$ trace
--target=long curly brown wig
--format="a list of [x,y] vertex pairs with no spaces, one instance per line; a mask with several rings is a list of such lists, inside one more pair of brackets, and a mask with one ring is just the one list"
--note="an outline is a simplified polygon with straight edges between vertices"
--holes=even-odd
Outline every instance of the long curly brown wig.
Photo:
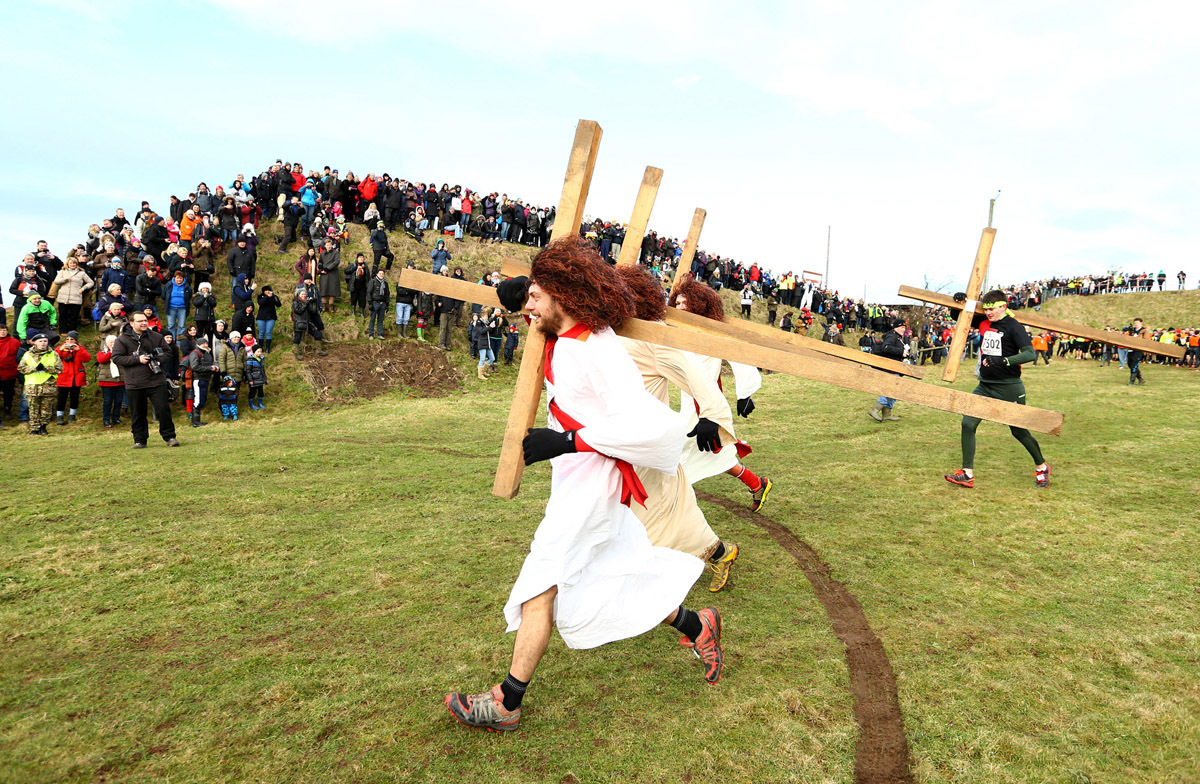
[[675,308],[678,296],[682,294],[686,298],[688,312],[721,322],[724,318],[723,305],[720,296],[712,288],[705,284],[697,282],[689,275],[686,281],[682,283],[676,291],[671,294],[669,304]]
[[606,263],[590,243],[576,234],[552,242],[536,255],[532,263],[530,284],[535,283],[550,295],[569,316],[597,331],[609,326],[618,326],[626,319],[634,316],[633,296],[611,266]]
[[633,266],[619,266],[614,269],[632,295],[636,318],[649,321],[661,321],[664,317],[666,305],[665,291],[659,281],[643,267]]

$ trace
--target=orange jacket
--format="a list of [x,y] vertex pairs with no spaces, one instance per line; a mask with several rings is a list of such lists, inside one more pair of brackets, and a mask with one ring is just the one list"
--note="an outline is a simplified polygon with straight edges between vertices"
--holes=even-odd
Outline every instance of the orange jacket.
[[180,222],[180,239],[189,241],[192,240],[196,226],[202,225],[202,218],[192,218],[192,212],[184,213],[184,215]]

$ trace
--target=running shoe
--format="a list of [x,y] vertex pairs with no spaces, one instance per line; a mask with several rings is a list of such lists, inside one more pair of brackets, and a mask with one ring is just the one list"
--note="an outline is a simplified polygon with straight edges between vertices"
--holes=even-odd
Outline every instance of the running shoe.
[[713,573],[708,591],[715,593],[720,591],[727,584],[733,563],[739,555],[739,547],[735,544],[726,544],[726,551],[720,559],[708,563],[708,569]]
[[968,488],[974,488],[973,476],[967,475],[965,471],[960,469],[959,471],[953,474],[944,475],[945,480],[953,484]]
[[723,669],[723,652],[720,642],[722,633],[720,613],[716,608],[706,608],[698,613],[702,627],[701,633],[695,641],[695,650],[705,664],[705,680],[710,685],[716,685],[720,680]]
[[487,730],[491,732],[510,732],[518,729],[522,710],[518,707],[510,712],[503,707],[503,695],[500,685],[495,685],[489,692],[473,695],[463,695],[457,692],[450,693],[445,699],[445,703],[453,717],[459,722],[468,726]]
[[1050,481],[1051,468],[1047,462],[1044,470],[1035,468],[1034,474],[1036,485],[1039,488],[1049,487]]
[[764,476],[760,478],[760,485],[759,490],[751,491],[752,497],[752,511],[756,512],[760,511],[765,502],[766,498],[772,487],[772,483],[770,479]]

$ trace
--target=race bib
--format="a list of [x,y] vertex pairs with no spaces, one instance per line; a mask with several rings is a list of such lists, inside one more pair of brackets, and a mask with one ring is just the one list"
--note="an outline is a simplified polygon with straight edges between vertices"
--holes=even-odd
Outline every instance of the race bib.
[[992,330],[982,335],[981,353],[988,356],[1002,356],[1002,333]]

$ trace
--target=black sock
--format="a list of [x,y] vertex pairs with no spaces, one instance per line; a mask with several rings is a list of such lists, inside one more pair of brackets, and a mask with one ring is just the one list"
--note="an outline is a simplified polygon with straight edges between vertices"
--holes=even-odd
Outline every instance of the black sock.
[[680,606],[676,619],[670,625],[678,630],[694,642],[702,631],[702,627],[699,617],[697,613]]
[[711,556],[710,555],[709,561],[716,562],[726,554],[726,549],[723,542],[719,541],[717,548]]
[[503,695],[503,705],[506,710],[514,710],[520,707],[523,698],[528,685],[528,681],[520,681],[514,676],[510,672],[502,683],[501,688]]

